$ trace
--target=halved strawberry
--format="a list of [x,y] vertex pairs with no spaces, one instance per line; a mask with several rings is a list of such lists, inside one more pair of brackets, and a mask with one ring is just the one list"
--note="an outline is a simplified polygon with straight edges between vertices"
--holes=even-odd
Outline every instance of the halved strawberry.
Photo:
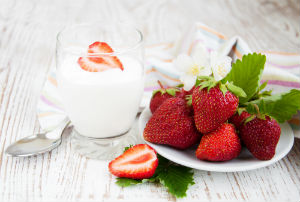
[[94,44],[89,45],[88,52],[91,53],[112,53],[113,51],[113,50],[107,43],[103,42],[101,42],[97,41],[97,42],[92,43]]
[[106,70],[110,68],[111,68],[104,60],[103,63],[96,63],[88,59],[90,58],[86,57],[81,57],[78,59],[78,63],[82,69],[83,69],[90,72],[101,72]]
[[[122,70],[124,70],[123,66],[119,59],[115,56],[110,56],[102,55],[104,56],[87,57],[86,59],[83,57],[79,58],[78,62],[82,69],[93,72],[104,71],[110,68],[119,68]],[[111,53],[114,51],[113,50],[107,43],[103,42],[99,42],[97,41],[90,45],[88,49],[88,53]],[[89,61],[85,60],[88,59]]]
[[[90,45],[88,51],[90,53],[112,53],[113,51],[113,50],[107,43],[103,42],[101,42],[97,41]],[[123,70],[123,66],[119,59],[115,56],[102,56],[100,57],[89,57],[89,59],[97,63],[101,63],[103,62],[101,59],[101,58],[107,62],[110,66],[114,67],[118,67],[122,70]]]
[[119,68],[123,71],[124,70],[123,66],[121,62],[118,58],[119,57],[113,56],[102,56],[102,57],[110,67],[115,68]]
[[127,150],[121,155],[109,163],[109,171],[114,175],[118,177],[122,177],[136,179],[140,179],[149,178],[153,176],[158,165],[158,161],[157,157],[156,152],[153,148],[146,144],[139,144],[132,147]]
[[89,60],[96,63],[106,63],[106,62],[103,57],[88,57]]

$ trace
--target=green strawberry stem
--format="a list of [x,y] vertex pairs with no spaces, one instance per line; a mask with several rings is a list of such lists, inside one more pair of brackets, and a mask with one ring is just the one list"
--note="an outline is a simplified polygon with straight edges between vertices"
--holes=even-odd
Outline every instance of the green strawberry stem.
[[257,112],[257,117],[261,119],[265,120],[265,115],[260,113],[260,112],[259,108],[257,104],[253,104],[253,105]]
[[157,80],[157,82],[159,85],[161,89],[165,89],[161,82],[159,81],[161,80]]
[[257,104],[253,104],[253,105],[255,108],[257,112],[257,115],[260,116],[259,107],[258,108]]

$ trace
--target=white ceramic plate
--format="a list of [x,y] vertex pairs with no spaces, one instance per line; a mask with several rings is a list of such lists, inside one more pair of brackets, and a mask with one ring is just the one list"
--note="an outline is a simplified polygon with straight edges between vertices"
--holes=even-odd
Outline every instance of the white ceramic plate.
[[[192,148],[185,150],[177,150],[171,147],[163,145],[154,144],[146,141],[146,143],[155,149],[159,154],[168,159],[179,164],[192,168],[202,170],[221,172],[230,172],[243,171],[255,169],[264,167],[272,164],[278,161],[284,157],[291,149],[293,145],[294,141],[294,134],[288,123],[280,124],[282,133],[276,149],[276,154],[271,160],[265,161],[258,160],[252,156],[250,152],[245,148],[243,148],[241,154],[237,158],[230,161],[224,162],[210,162],[198,160],[195,155],[196,146]],[[152,115],[148,107],[143,110],[140,116],[139,123],[139,132],[143,139],[143,131],[147,122]]]

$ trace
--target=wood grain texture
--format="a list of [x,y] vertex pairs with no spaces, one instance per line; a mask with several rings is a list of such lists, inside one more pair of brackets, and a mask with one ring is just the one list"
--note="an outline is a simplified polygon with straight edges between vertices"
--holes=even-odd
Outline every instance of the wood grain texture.
[[[93,20],[104,20],[112,18],[131,20],[139,23],[144,32],[148,43],[169,40],[176,38],[188,20],[195,21],[200,21],[222,32],[227,36],[241,35],[249,44],[253,50],[264,50],[300,52],[299,32],[300,8],[299,0],[272,1],[262,0],[257,1],[237,0],[220,1],[216,0],[209,1],[203,0],[179,1],[158,1],[128,0],[124,1],[72,0],[63,1],[57,0],[0,0],[0,142],[0,201],[113,201],[117,200],[126,201],[177,201],[162,186],[146,184],[124,189],[115,185],[115,179],[107,171],[108,162],[92,160],[82,157],[73,152],[70,142],[70,129],[65,132],[62,145],[51,152],[46,154],[28,158],[10,158],[3,153],[6,147],[19,138],[39,132],[40,130],[36,115],[36,107],[38,98],[49,69],[54,67],[55,40],[56,34],[63,26],[75,22],[84,22]],[[300,140],[296,139],[291,152],[282,160],[268,167],[252,171],[231,173],[220,173],[201,171],[195,171],[196,184],[192,186],[188,192],[188,197],[179,201],[300,201]]]

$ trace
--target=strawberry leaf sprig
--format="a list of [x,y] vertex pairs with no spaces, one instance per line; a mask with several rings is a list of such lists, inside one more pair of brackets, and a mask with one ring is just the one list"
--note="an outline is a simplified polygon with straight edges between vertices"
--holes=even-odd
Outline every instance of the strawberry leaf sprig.
[[[166,187],[170,194],[171,194],[177,198],[181,198],[186,196],[187,189],[192,185],[195,184],[193,176],[193,169],[183,166],[177,164],[165,158],[158,154],[157,155],[159,162],[158,166],[154,174],[151,178],[143,179],[118,178],[117,179],[116,184],[122,187],[126,187],[139,184],[146,183],[158,183]],[[131,147],[126,147],[125,152],[126,150]]]
[[208,93],[210,89],[218,85],[223,94],[224,96],[228,90],[237,96],[242,98],[247,96],[243,89],[233,84],[233,82],[227,82],[217,81],[211,76],[198,76],[196,80],[195,87],[200,86],[199,90],[201,90],[205,88],[207,88]]
[[257,113],[256,107],[254,106],[258,106],[259,110],[259,113],[263,115],[267,115],[273,118],[279,122],[280,123],[282,123],[292,118],[293,115],[297,113],[298,112],[296,111],[300,109],[300,91],[295,89],[293,89],[289,91],[284,93],[271,95],[271,96],[264,97],[245,103],[246,107],[246,110],[251,114]]
[[266,60],[266,56],[260,54],[254,53],[252,54],[244,55],[242,59],[243,60],[237,60],[236,62],[232,64],[232,68],[230,72],[228,74],[222,81],[222,83],[231,82],[235,85],[243,89],[245,92],[247,96],[243,98],[240,98],[239,103],[242,104],[250,100],[256,93],[259,90],[260,86],[260,82],[264,68],[264,65]]
[[300,110],[300,90],[296,89],[293,89],[287,92],[272,95],[272,90],[264,90],[267,86],[267,81],[261,84],[261,80],[264,67],[266,60],[266,56],[261,54],[254,53],[252,54],[244,55],[242,60],[237,60],[234,64],[233,62],[232,68],[228,75],[222,80],[222,83],[231,83],[243,89],[247,96],[245,97],[240,97],[239,102],[239,108],[238,113],[240,113],[244,110],[251,114],[255,115],[259,115],[260,118],[264,118],[265,116],[269,116],[277,121],[277,122],[282,123],[290,119],[295,114]]

